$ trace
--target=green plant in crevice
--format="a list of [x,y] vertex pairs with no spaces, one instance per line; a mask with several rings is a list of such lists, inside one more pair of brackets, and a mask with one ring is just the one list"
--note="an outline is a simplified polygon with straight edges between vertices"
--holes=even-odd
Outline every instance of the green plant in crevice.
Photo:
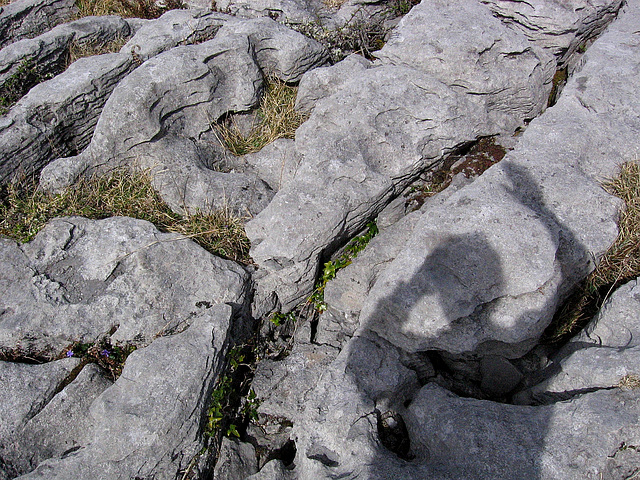
[[205,435],[217,438],[221,435],[231,437],[240,437],[243,429],[250,422],[258,419],[257,409],[260,404],[256,394],[249,386],[253,373],[253,366],[257,357],[253,346],[246,344],[231,348],[227,354],[228,364],[227,372],[218,378],[216,385],[211,394],[211,401],[207,414],[207,419],[205,429]]
[[295,313],[291,312],[286,313],[278,312],[273,312],[269,318],[270,321],[276,326],[280,326],[288,322],[296,322],[296,317]]
[[339,256],[333,260],[324,263],[322,274],[316,285],[315,289],[308,301],[312,304],[316,311],[323,312],[328,308],[324,300],[324,291],[327,283],[335,277],[338,271],[349,265],[358,254],[360,252],[365,249],[370,240],[378,233],[378,228],[376,223],[373,221],[367,224],[367,230],[364,234],[354,238],[347,245]]
[[96,363],[106,370],[110,372],[114,381],[119,377],[125,364],[126,360],[131,353],[136,350],[136,346],[132,345],[112,345],[108,338],[94,343],[84,343],[76,342],[66,349],[62,354],[62,358],[80,358],[87,363]]

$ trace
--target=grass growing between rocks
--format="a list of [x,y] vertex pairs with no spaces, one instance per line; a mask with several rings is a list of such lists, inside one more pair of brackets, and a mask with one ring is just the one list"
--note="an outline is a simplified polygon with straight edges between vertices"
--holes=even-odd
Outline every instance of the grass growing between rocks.
[[151,178],[148,172],[131,172],[126,169],[118,169],[106,176],[95,176],[81,180],[61,194],[51,195],[36,189],[35,182],[9,185],[0,205],[0,233],[21,242],[29,242],[50,219],[63,216],[81,216],[93,219],[100,219],[115,216],[126,216],[149,221],[162,231],[178,233],[193,240],[212,253],[246,264],[251,261],[248,254],[250,243],[244,231],[242,219],[234,216],[227,209],[205,214],[199,212],[184,216],[174,213],[161,199],[151,185]]
[[11,0],[0,0],[0,7],[8,5],[10,2],[11,4]]
[[100,44],[88,44],[80,45],[74,42],[71,43],[69,47],[69,54],[68,65],[81,58],[109,53],[116,53],[127,43],[128,39],[120,37],[109,42]]
[[621,166],[619,176],[604,183],[603,186],[608,192],[621,198],[625,204],[618,220],[619,233],[616,241],[602,257],[597,267],[567,301],[554,320],[545,334],[546,340],[550,343],[560,342],[574,335],[592,318],[613,291],[619,286],[640,275],[640,163],[629,162]]
[[239,156],[259,151],[265,146],[280,138],[294,138],[296,129],[306,120],[307,116],[294,109],[297,92],[297,87],[290,86],[283,82],[276,79],[270,79],[266,88],[259,107],[256,113],[257,123],[247,134],[243,133],[239,127],[233,123],[233,120],[221,123],[216,128],[221,141],[234,155]]
[[42,81],[50,79],[54,75],[43,73],[32,60],[25,59],[19,67],[0,87],[0,115],[6,114],[12,106],[30,90],[34,86]]
[[122,17],[150,19],[156,19],[168,10],[184,8],[184,3],[180,0],[165,0],[163,6],[158,6],[154,0],[77,0],[76,5],[79,11],[78,18],[89,16],[118,15]]

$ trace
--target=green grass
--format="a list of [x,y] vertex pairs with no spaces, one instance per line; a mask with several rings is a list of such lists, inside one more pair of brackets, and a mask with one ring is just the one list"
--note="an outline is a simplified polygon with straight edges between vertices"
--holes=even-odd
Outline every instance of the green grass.
[[295,130],[306,120],[307,116],[294,109],[297,92],[297,87],[290,86],[276,79],[270,79],[268,83],[256,113],[257,123],[248,134],[243,134],[232,120],[226,120],[215,127],[221,141],[233,155],[239,156],[259,151],[265,146],[280,138],[294,138]]
[[250,243],[244,231],[243,220],[233,215],[227,209],[204,214],[199,212],[184,216],[174,213],[160,198],[151,185],[151,178],[148,172],[131,172],[126,169],[118,169],[107,175],[82,179],[62,194],[50,195],[36,189],[35,182],[26,182],[9,186],[4,193],[0,207],[0,233],[23,243],[31,240],[50,219],[63,216],[81,216],[93,219],[99,219],[115,216],[126,216],[149,221],[162,231],[175,232],[192,239],[212,253],[246,264],[250,263],[249,250]]
[[561,342],[577,333],[597,312],[604,302],[617,287],[640,275],[640,163],[630,162],[622,165],[618,176],[604,183],[603,187],[610,193],[619,197],[625,202],[618,221],[619,233],[614,243],[602,257],[597,267],[576,290],[556,316],[545,334],[545,339],[550,343]]

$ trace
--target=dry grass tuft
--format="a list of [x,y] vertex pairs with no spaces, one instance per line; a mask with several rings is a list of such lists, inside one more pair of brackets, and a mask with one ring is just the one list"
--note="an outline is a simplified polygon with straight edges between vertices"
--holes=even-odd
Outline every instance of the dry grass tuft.
[[603,186],[608,192],[621,198],[625,204],[618,222],[619,231],[617,239],[601,259],[597,267],[567,301],[545,334],[546,339],[551,343],[561,341],[575,334],[590,320],[615,288],[640,275],[640,164],[636,162],[629,162],[621,166],[619,176],[604,183]]
[[111,174],[83,179],[60,195],[50,195],[36,189],[36,182],[26,182],[9,186],[3,196],[3,201],[0,205],[0,233],[21,242],[28,242],[52,218],[64,216],[82,216],[93,219],[99,219],[115,216],[126,216],[149,221],[162,231],[175,232],[192,239],[211,252],[246,264],[250,262],[248,251],[250,245],[243,228],[243,220],[233,215],[226,209],[207,214],[199,212],[184,216],[174,213],[160,198],[151,185],[151,178],[148,172],[131,172],[126,169],[116,169]]
[[259,108],[257,112],[258,124],[252,128],[248,134],[243,134],[239,128],[231,121],[216,126],[221,141],[234,155],[239,156],[259,151],[268,144],[280,138],[294,138],[295,130],[306,120],[307,116],[295,110],[294,106],[297,93],[297,88],[286,84],[276,79],[271,79],[268,83]]
[[617,386],[620,388],[629,389],[640,389],[640,378],[636,375],[632,374],[628,374],[621,378]]
[[0,0],[0,7],[7,5],[12,2],[10,1],[12,0]]
[[127,38],[118,37],[110,42],[99,44],[84,44],[80,45],[74,42],[71,43],[69,49],[69,57],[68,64],[70,64],[81,58],[109,53],[117,53],[127,42]]
[[154,0],[77,0],[76,4],[79,10],[78,18],[89,16],[118,15],[122,17],[129,17],[149,19],[153,19],[157,18],[167,11],[174,9],[184,8],[184,3],[180,0],[166,0],[163,7],[158,6]]

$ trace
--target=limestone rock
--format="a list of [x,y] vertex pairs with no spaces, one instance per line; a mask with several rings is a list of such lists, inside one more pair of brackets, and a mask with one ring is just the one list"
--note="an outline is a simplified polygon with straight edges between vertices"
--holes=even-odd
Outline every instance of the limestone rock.
[[62,155],[70,155],[85,147],[89,142],[103,105],[119,81],[123,78],[134,68],[135,64],[130,56],[117,54],[107,54],[80,59],[72,64],[65,72],[47,81],[37,85],[11,109],[7,115],[0,117],[0,183],[5,183],[12,178],[31,175],[37,172],[50,162]]
[[[521,119],[530,119],[539,115],[546,106],[556,65],[553,57],[542,49],[531,44],[525,36],[508,28],[485,7],[475,0],[468,0],[452,3],[445,0],[423,2],[411,9],[394,30],[385,46],[374,55],[384,64],[411,66],[432,75],[458,91],[470,95],[477,95],[485,97],[488,111],[498,110],[510,113],[513,132]],[[504,131],[510,131],[509,126],[505,124]]]
[[192,44],[212,39],[223,24],[231,18],[227,15],[198,9],[173,9],[163,14],[160,18],[144,23],[130,40],[122,47],[121,52],[128,54],[135,53],[140,60],[144,61],[176,46]]
[[565,398],[577,392],[584,392],[596,389],[609,388],[628,384],[632,386],[640,379],[640,363],[637,358],[640,347],[640,287],[637,280],[633,280],[617,290],[602,308],[600,312],[587,328],[573,339],[556,354],[551,365],[543,372],[548,378],[518,395],[518,401],[523,403],[538,402],[547,402],[556,398]]
[[[354,56],[330,68],[309,74],[308,87],[305,79],[298,105],[305,110],[313,109],[310,119],[296,131],[296,150],[301,159],[294,181],[277,193],[268,207],[246,225],[254,260],[264,271],[258,282],[258,297],[267,299],[277,288],[279,301],[288,310],[310,292],[319,263],[373,218],[421,172],[439,164],[446,155],[483,136],[511,132],[525,120],[539,113],[546,104],[553,68],[553,57],[529,44],[524,36],[514,33],[494,18],[486,8],[471,1],[463,4],[485,23],[476,35],[470,35],[469,19],[475,15],[459,13],[459,5],[428,10],[429,2],[406,17],[392,36],[388,49],[380,52],[381,60],[371,66]],[[435,25],[448,21],[446,43],[452,45],[442,57],[462,57],[456,65],[438,72],[428,66],[435,62],[415,60],[431,39],[430,29],[418,27],[426,18]],[[509,66],[509,57],[517,51],[522,71]],[[513,90],[503,98],[499,93],[508,83]],[[479,41],[483,46],[474,51],[470,45]],[[514,72],[507,79],[496,72]],[[480,59],[483,50],[492,61]],[[320,87],[319,94],[310,93],[315,85]],[[504,66],[495,69],[496,62]],[[263,308],[269,308],[266,299]]]
[[124,80],[106,105],[89,147],[78,156],[60,159],[42,172],[41,185],[48,190],[58,191],[73,182],[77,176],[99,168],[103,170],[119,165],[134,165],[151,171],[155,187],[163,198],[176,212],[230,208],[240,214],[257,213],[272,199],[271,189],[251,171],[220,172],[214,168],[225,154],[218,142],[212,124],[227,113],[245,111],[257,106],[263,83],[263,71],[271,72],[285,80],[294,80],[317,62],[324,62],[325,54],[321,47],[293,31],[266,19],[233,23],[233,27],[223,28],[214,39],[197,45],[176,47],[147,61]]
[[446,469],[453,478],[574,479],[614,478],[606,476],[616,458],[625,445],[635,445],[638,433],[638,393],[618,390],[596,392],[574,398],[570,401],[542,407],[513,406],[472,399],[459,398],[430,383],[423,388],[408,408],[406,419],[412,445],[418,459],[434,468]]
[[247,35],[255,46],[255,54],[259,65],[266,74],[275,76],[285,82],[298,82],[305,72],[328,63],[329,57],[327,50],[318,42],[307,37],[268,18],[255,19],[237,22],[230,22],[223,27],[219,33],[220,36],[237,34]]
[[27,473],[36,468],[39,463],[46,459],[63,456],[83,447],[90,438],[89,433],[93,424],[89,414],[89,407],[96,397],[112,384],[96,364],[87,364],[75,379],[57,394],[34,416],[28,420],[26,424],[16,431],[8,445],[4,445],[1,454],[6,469],[9,464],[14,476]]
[[203,447],[201,425],[213,383],[221,370],[227,350],[236,341],[230,333],[233,311],[230,305],[217,305],[199,315],[186,331],[175,335],[156,339],[147,347],[133,352],[128,358],[121,376],[93,402],[90,409],[94,424],[91,433],[91,438],[86,447],[64,457],[43,462],[32,472],[19,478],[24,480],[31,479],[95,478],[100,480],[142,478],[173,479],[188,466],[191,460]]
[[[13,478],[20,473],[20,465],[14,465],[11,458],[6,455],[13,447],[21,431],[35,420],[49,405],[56,393],[81,361],[77,359],[65,359],[54,362],[37,365],[0,361],[0,411],[2,415],[2,421],[0,425],[0,478]],[[30,448],[30,453],[37,455],[37,452]]]
[[557,2],[545,0],[526,1],[522,0],[482,0],[496,15],[508,24],[523,33],[538,45],[549,50],[558,58],[558,63],[563,66],[578,50],[580,46],[584,47],[590,40],[598,36],[615,17],[624,2],[617,0],[574,0],[567,2]]
[[257,472],[257,468],[256,453],[254,448],[251,444],[237,441],[224,437],[221,444],[217,462],[214,471],[214,478],[218,478],[228,480],[244,480],[251,475]]
[[0,50],[0,89],[4,86],[8,80],[17,75],[20,69],[33,69],[36,75],[46,79],[66,69],[69,59],[69,48],[72,43],[79,46],[93,46],[104,45],[118,38],[124,39],[129,36],[131,31],[128,23],[119,17],[114,16],[88,17],[66,24],[61,25],[35,38],[18,41],[11,44]]
[[[360,321],[408,351],[435,349],[458,353],[476,351],[499,354],[511,358],[521,355],[534,345],[569,289],[592,269],[589,256],[602,254],[615,239],[618,200],[604,193],[599,184],[601,179],[615,175],[616,166],[638,154],[632,132],[640,131],[636,116],[628,114],[636,108],[636,96],[629,96],[629,88],[637,83],[637,77],[622,58],[640,54],[639,44],[628,41],[638,8],[628,9],[592,47],[579,74],[569,81],[557,104],[531,123],[514,150],[471,185],[456,192],[444,204],[426,211],[406,244],[406,248],[386,270],[366,301]],[[614,145],[609,141],[612,135],[621,140]],[[414,275],[416,282],[407,280],[408,272]],[[602,68],[604,63],[611,66],[609,72]],[[615,71],[616,88],[610,76]]]
[[212,255],[188,239],[181,239],[180,235],[160,233],[150,223],[123,217],[94,221],[73,217],[51,221],[30,243],[20,247],[8,240],[1,241],[3,262],[12,267],[0,272],[0,284],[8,286],[1,292],[0,347],[4,352],[19,348],[27,354],[50,354],[55,356],[75,342],[92,343],[108,335],[113,345],[120,343],[148,345],[156,336],[183,330],[212,305],[229,302],[241,310],[245,301],[248,275],[239,265]]
[[420,172],[458,146],[479,136],[495,133],[498,127],[492,123],[476,98],[459,94],[440,82],[413,69],[389,66],[358,71],[337,93],[318,101],[309,119],[296,131],[296,150],[301,160],[294,179],[279,191],[267,208],[247,224],[247,233],[252,243],[251,255],[267,275],[258,281],[259,295],[266,297],[275,290],[284,308],[289,309],[311,291],[318,262],[326,250],[352,237]]
[[16,0],[0,8],[0,49],[10,43],[21,39],[34,37],[53,27],[57,24],[71,19],[77,11],[75,0]]

